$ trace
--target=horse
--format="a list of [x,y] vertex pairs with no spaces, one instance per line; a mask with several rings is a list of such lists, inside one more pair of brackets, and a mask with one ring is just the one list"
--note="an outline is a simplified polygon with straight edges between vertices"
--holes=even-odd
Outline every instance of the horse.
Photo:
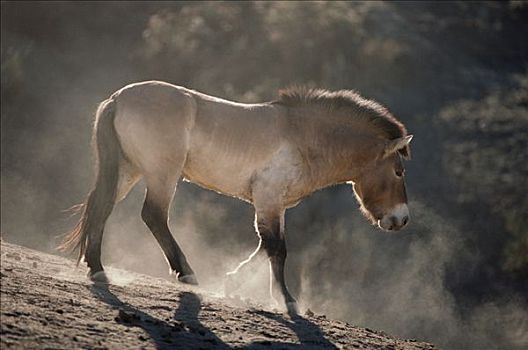
[[360,210],[371,223],[387,231],[399,231],[409,220],[403,160],[409,158],[412,135],[408,135],[405,126],[384,107],[350,90],[333,91],[296,87],[280,90],[278,99],[270,102],[251,104],[234,102],[161,81],[147,81],[128,85],[115,92],[98,106],[93,131],[93,141],[97,174],[93,188],[79,207],[81,214],[77,224],[64,238],[58,249],[69,251],[79,249],[78,264],[83,258],[89,268],[88,276],[94,281],[108,283],[101,261],[101,248],[104,226],[115,205],[124,199],[141,177],[147,186],[141,217],[156,239],[178,281],[189,284],[198,284],[197,277],[168,227],[168,212],[179,181],[186,180],[202,187],[252,204],[255,210],[255,227],[259,240],[257,249],[234,270],[226,274],[230,280],[260,252],[265,252],[269,260],[271,277],[271,296],[285,306],[290,314],[298,314],[297,302],[288,290],[284,274],[287,251],[285,243],[285,211],[315,191],[335,184],[350,183],[360,206]]

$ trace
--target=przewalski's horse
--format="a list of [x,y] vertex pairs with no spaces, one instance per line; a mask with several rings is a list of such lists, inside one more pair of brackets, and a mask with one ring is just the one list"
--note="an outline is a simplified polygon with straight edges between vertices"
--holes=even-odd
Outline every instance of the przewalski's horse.
[[336,91],[296,89],[281,91],[278,101],[258,104],[236,103],[163,82],[151,81],[126,86],[101,103],[97,111],[94,132],[98,171],[95,185],[82,206],[82,215],[78,224],[64,240],[60,249],[80,249],[79,260],[84,257],[90,270],[90,278],[106,282],[100,258],[104,225],[115,204],[123,199],[141,177],[146,182],[146,196],[141,214],[142,218],[157,240],[179,281],[192,284],[197,283],[194,273],[168,227],[168,212],[178,181],[184,178],[205,188],[249,202],[255,207],[255,226],[260,240],[257,250],[234,271],[227,274],[230,278],[261,251],[265,251],[269,258],[273,278],[272,293],[278,290],[291,314],[296,312],[296,302],[287,289],[284,276],[286,249],[284,237],[284,215],[286,209],[294,206],[314,191],[338,183],[351,182],[363,213],[373,223],[386,230],[399,230],[408,222],[408,212],[402,159],[410,156],[409,143],[412,137],[406,130],[385,108],[350,91]]

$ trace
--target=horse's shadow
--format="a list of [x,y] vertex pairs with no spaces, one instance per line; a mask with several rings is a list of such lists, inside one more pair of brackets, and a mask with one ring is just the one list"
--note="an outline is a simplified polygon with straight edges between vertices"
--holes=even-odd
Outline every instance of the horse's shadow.
[[[197,348],[232,349],[208,328],[201,323],[198,316],[202,307],[200,298],[197,294],[190,292],[180,292],[179,297],[179,305],[175,312],[173,320],[162,320],[154,317],[120,300],[109,288],[107,284],[95,284],[90,286],[90,290],[95,297],[109,305],[120,309],[120,316],[116,317],[116,321],[124,325],[132,327],[139,327],[146,331],[157,349],[180,348]],[[278,314],[264,311],[254,311],[253,313],[273,320],[291,329],[298,337],[300,344],[266,341],[257,341],[244,347],[237,347],[237,349],[261,349],[264,345],[266,349],[302,348],[324,348],[337,349],[334,345],[326,339],[318,326],[312,322],[300,316],[293,317],[289,320]]]
[[[279,345],[279,344],[288,345],[292,347],[298,347],[303,349],[308,348],[314,348],[337,349],[337,347],[324,337],[324,335],[319,326],[307,319],[299,315],[291,315],[291,320],[284,318],[281,314],[273,313],[261,310],[254,311],[254,313],[268,318],[273,320],[292,330],[296,335],[300,343],[301,344],[279,343],[271,343]],[[248,348],[252,348],[251,344]]]
[[198,318],[198,314],[201,308],[200,298],[196,294],[189,292],[183,292],[179,294],[179,306],[176,310],[172,320],[168,319],[162,320],[152,316],[145,312],[127,303],[120,300],[109,288],[108,284],[92,284],[90,288],[91,293],[98,299],[113,307],[120,309],[118,316],[115,318],[116,322],[128,327],[139,327],[144,330],[157,349],[192,348],[204,348],[227,349],[230,347],[224,343],[212,332],[201,324]]

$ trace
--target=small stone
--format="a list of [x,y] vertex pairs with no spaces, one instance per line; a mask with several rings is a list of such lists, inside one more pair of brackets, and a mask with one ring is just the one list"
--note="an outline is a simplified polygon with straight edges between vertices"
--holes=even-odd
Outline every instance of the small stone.
[[118,316],[114,319],[118,322],[128,323],[132,323],[140,320],[139,316],[135,313],[134,312],[126,311],[122,309],[120,309],[118,313]]
[[32,265],[33,268],[37,268],[38,266],[37,262],[33,262]]
[[21,259],[20,255],[17,253],[7,253],[5,256],[8,258],[13,258],[15,260],[20,261]]
[[312,311],[309,309],[307,309],[305,313],[305,315],[309,317],[313,317],[314,315],[313,311]]

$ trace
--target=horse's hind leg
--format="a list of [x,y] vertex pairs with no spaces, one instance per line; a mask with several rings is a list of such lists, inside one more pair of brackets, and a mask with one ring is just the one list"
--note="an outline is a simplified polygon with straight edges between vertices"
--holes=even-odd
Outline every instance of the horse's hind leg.
[[197,284],[197,280],[193,271],[189,265],[183,252],[175,240],[170,231],[168,225],[168,213],[172,199],[180,174],[180,173],[161,178],[152,176],[153,177],[145,177],[147,188],[145,200],[141,215],[143,220],[155,237],[162,249],[172,271],[176,272],[180,282],[192,284]]
[[116,204],[125,199],[131,190],[137,183],[140,180],[141,176],[139,169],[128,161],[122,158],[120,162],[119,174],[119,178],[118,185],[116,193]]
[[[93,229],[89,238],[85,255],[85,259],[90,269],[89,277],[94,281],[108,283],[108,279],[105,274],[101,261],[101,249],[103,234],[105,223],[110,213],[109,211],[107,215],[103,216]],[[115,204],[116,204],[123,200],[140,178],[140,175],[137,168],[121,157],[119,163],[119,177],[117,185]]]

